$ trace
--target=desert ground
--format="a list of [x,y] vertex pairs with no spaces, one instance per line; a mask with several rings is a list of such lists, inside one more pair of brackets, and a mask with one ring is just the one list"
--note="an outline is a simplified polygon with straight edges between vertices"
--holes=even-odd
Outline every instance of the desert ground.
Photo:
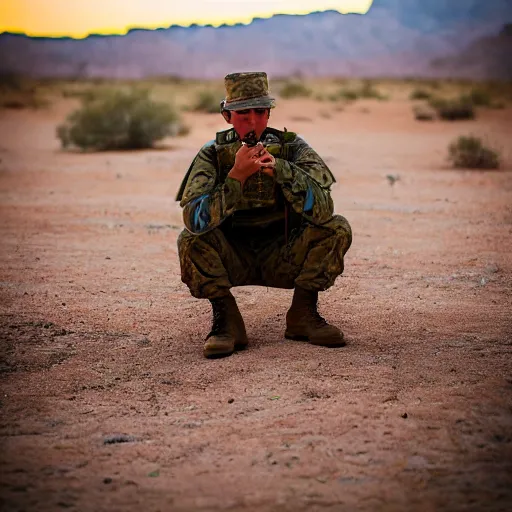
[[[334,350],[284,339],[284,322],[292,291],[248,286],[233,289],[246,323],[250,347],[227,358],[210,361],[202,357],[202,346],[211,322],[209,302],[192,298],[180,278],[176,241],[183,224],[175,195],[185,171],[198,149],[226,125],[220,115],[183,111],[183,117],[190,130],[185,136],[168,138],[153,150],[87,153],[62,150],[54,129],[78,104],[78,99],[54,93],[45,109],[0,109],[1,307],[0,485],[2,510],[11,511],[264,511],[506,511],[512,507],[512,103],[500,109],[479,109],[475,121],[415,121],[406,82],[392,91],[388,101],[364,100],[340,104],[304,98],[278,100],[270,125],[298,132],[322,155],[337,179],[332,191],[336,211],[348,219],[355,233],[342,276],[319,299],[321,314],[344,330],[348,346]],[[501,169],[485,171],[452,168],[447,159],[447,145],[459,135],[476,134],[501,150]],[[183,87],[177,95],[180,102],[194,88]]]

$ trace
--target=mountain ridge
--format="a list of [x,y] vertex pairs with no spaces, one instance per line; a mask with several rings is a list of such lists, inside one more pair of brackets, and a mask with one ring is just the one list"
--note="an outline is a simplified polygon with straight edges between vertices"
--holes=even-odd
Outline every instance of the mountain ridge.
[[[342,14],[334,10],[318,11],[303,15],[277,14],[269,18],[255,18],[250,24],[171,26],[164,28],[149,29],[133,27],[125,34],[108,35],[92,34],[83,39],[32,37],[21,34],[4,33],[0,35],[0,72],[35,76],[137,78],[168,75],[202,79],[214,78],[235,70],[266,69],[270,74],[316,76],[336,75],[353,76],[456,76],[476,72],[475,78],[501,78],[509,72],[499,63],[458,68],[456,56],[490,37],[494,37],[507,21],[512,21],[512,7],[507,0],[488,0],[484,3],[473,0],[452,0],[450,16],[440,16],[446,9],[446,3],[440,0],[430,0],[428,5],[419,0],[375,0],[367,14]],[[508,38],[484,45],[492,52],[487,56],[478,50],[479,59],[502,59],[504,54],[500,45],[508,46]],[[450,64],[434,66],[430,64],[448,58]]]

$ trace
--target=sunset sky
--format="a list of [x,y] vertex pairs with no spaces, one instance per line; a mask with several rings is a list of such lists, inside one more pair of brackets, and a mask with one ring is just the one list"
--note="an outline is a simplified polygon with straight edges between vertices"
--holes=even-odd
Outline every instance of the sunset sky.
[[21,32],[31,35],[84,37],[90,33],[125,33],[129,27],[144,27],[149,28],[166,27],[173,24],[188,25],[192,23],[219,25],[223,23],[250,22],[253,17],[268,17],[275,13],[304,14],[314,11],[333,9],[343,13],[352,12],[365,13],[372,4],[371,0],[187,0],[0,0],[0,31]]

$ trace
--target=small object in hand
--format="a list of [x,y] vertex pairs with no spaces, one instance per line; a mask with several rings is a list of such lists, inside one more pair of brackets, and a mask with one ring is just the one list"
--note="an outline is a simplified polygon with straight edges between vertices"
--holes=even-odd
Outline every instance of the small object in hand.
[[252,147],[256,146],[257,142],[256,134],[254,130],[253,130],[246,134],[242,140],[243,143],[250,147]]

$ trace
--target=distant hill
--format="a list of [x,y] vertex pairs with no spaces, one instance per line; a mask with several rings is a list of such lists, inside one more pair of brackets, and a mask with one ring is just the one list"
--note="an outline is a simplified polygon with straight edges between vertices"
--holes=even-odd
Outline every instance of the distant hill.
[[497,35],[505,22],[512,22],[512,0],[375,0],[367,15],[343,15],[335,11],[318,12],[307,15],[276,15],[268,19],[255,19],[250,25],[172,27],[156,30],[134,29],[124,36],[104,36],[92,35],[82,41],[69,38],[32,38],[22,35],[5,33],[0,36],[0,72],[38,76],[139,78],[148,76],[171,75],[193,78],[217,78],[235,70],[264,69],[273,76],[299,74],[306,76],[342,75],[347,76],[472,76],[476,78],[508,78],[506,66],[499,63],[487,65],[488,51],[492,50],[493,60],[505,58],[508,39]]
[[498,77],[512,81],[512,24],[505,25],[501,32],[493,36],[486,36],[475,41],[471,44],[459,54],[434,60],[431,64],[433,71],[441,75],[449,75],[451,70],[456,69],[458,76],[465,77],[481,76],[490,77]]
[[382,9],[391,15],[403,25],[422,32],[437,32],[441,29],[460,24],[484,24],[496,22],[505,22],[511,18],[512,0],[373,0],[371,11]]

